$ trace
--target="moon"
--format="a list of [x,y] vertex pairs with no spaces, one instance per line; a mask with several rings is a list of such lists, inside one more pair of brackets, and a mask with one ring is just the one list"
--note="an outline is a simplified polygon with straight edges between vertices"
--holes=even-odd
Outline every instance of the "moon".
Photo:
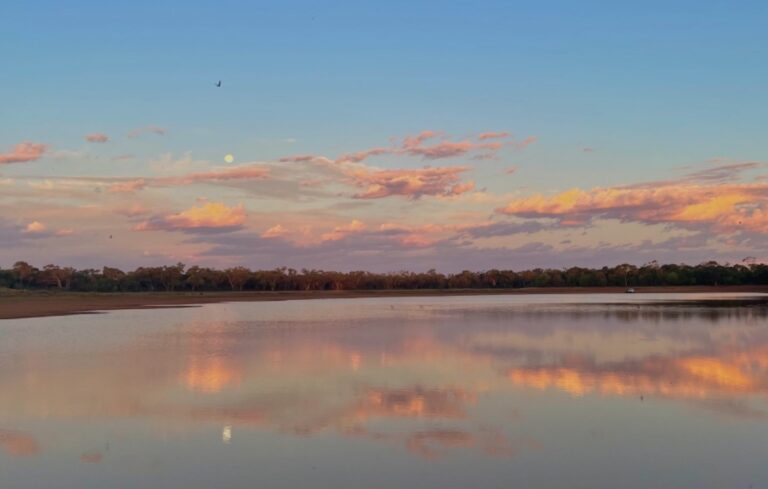
[[224,161],[227,163],[233,163],[235,159],[233,155],[231,154],[226,154],[224,158]]

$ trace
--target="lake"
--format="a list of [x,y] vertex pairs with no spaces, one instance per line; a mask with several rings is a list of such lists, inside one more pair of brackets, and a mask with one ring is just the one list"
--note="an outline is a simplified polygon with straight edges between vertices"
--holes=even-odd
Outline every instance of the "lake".
[[599,294],[352,299],[214,304],[191,308],[116,311],[99,314],[0,321],[0,489],[165,488],[620,488],[768,488],[768,310],[765,296],[717,294]]

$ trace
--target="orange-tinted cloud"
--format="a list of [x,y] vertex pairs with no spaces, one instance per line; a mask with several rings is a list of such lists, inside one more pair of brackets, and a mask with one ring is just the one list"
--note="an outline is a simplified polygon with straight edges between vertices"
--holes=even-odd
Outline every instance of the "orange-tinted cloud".
[[593,218],[608,218],[645,223],[712,224],[718,228],[731,231],[745,229],[761,233],[768,232],[768,184],[724,184],[704,185],[696,183],[681,183],[673,182],[647,186],[597,188],[589,190],[573,189],[551,196],[539,194],[514,200],[497,212],[527,218],[558,218],[563,222],[568,221],[587,222]]
[[690,355],[677,358],[653,357],[604,365],[577,358],[566,359],[562,364],[545,366],[514,368],[508,372],[509,379],[516,384],[541,389],[555,388],[576,396],[594,393],[623,396],[648,395],[686,399],[705,399],[710,397],[737,394],[766,394],[768,390],[764,377],[765,369],[768,365],[768,351],[763,345],[741,352],[723,352],[717,356]]
[[23,232],[30,234],[39,234],[47,232],[47,227],[42,223],[38,221],[33,221],[26,225]]
[[229,231],[239,229],[244,223],[246,219],[246,213],[242,205],[234,207],[229,207],[222,203],[209,202],[198,207],[193,207],[179,213],[154,218],[136,225],[134,229],[139,231],[158,230],[218,231]]
[[96,143],[105,143],[109,141],[109,136],[103,133],[90,133],[92,134],[87,134],[84,138],[87,142]]
[[28,162],[38,160],[47,151],[48,146],[44,144],[31,142],[22,142],[14,146],[14,147],[9,153],[0,153],[0,164],[6,164]]
[[440,195],[444,196],[457,195],[472,190],[474,184],[460,182],[460,174],[469,171],[469,167],[461,166],[453,167],[437,167],[418,169],[381,170],[359,169],[350,170],[348,174],[353,184],[366,190],[353,196],[360,199],[373,199],[396,195],[404,196],[415,199],[425,195],[436,196]]
[[332,231],[321,235],[321,241],[337,241],[346,237],[351,234],[357,233],[365,230],[366,228],[365,224],[358,220],[353,220],[347,225],[336,227]]

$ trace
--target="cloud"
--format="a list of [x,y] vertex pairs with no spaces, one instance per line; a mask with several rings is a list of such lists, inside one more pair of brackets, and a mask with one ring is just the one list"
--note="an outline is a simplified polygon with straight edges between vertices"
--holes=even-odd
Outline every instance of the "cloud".
[[151,125],[149,126],[142,127],[131,130],[127,135],[130,138],[136,138],[141,136],[147,133],[151,133],[162,136],[167,133],[167,129],[160,127]]
[[9,454],[13,456],[22,457],[37,455],[40,451],[40,446],[35,438],[27,434],[19,432],[0,430],[0,444],[5,450]]
[[[386,155],[386,154],[419,157],[426,160],[434,160],[458,157],[474,151],[487,151],[485,158],[493,157],[493,152],[497,151],[503,147],[502,142],[487,142],[466,140],[458,141],[443,140],[427,146],[424,142],[437,138],[443,138],[443,133],[435,131],[423,131],[417,135],[407,136],[397,145],[390,147],[379,147],[343,155],[336,159],[336,163],[360,163],[373,156]],[[505,134],[503,133],[485,133],[486,135],[491,134]]]
[[350,162],[355,163],[359,163],[367,159],[372,156],[376,156],[386,154],[390,154],[397,153],[397,150],[392,148],[375,148],[364,151],[347,154],[343,155],[335,161],[339,163]]
[[29,234],[41,234],[47,232],[47,227],[42,223],[38,221],[33,221],[26,225],[23,232]]
[[148,178],[141,178],[113,183],[108,187],[108,191],[113,193],[130,192],[134,192],[149,187],[162,187],[181,186],[204,183],[219,183],[231,181],[248,180],[248,181],[265,179],[269,174],[269,169],[265,167],[257,165],[249,165],[216,171],[200,172],[177,176],[170,177]]
[[481,133],[478,137],[479,140],[498,139],[502,139],[510,137],[512,135],[508,132],[484,132],[486,133]]
[[467,166],[457,166],[453,167],[431,167],[420,169],[374,170],[363,168],[349,171],[348,176],[353,184],[366,190],[353,196],[354,198],[363,199],[373,199],[399,195],[414,199],[425,195],[434,196],[447,196],[458,195],[474,188],[474,182],[461,183],[459,175],[469,170]]
[[87,452],[82,454],[80,458],[81,462],[85,463],[96,464],[101,463],[104,457],[103,453],[98,451],[94,451],[92,452]]
[[408,149],[408,154],[421,156],[426,159],[434,160],[462,156],[471,151],[480,149],[487,150],[497,150],[501,148],[502,144],[497,142],[489,143],[476,143],[469,141],[452,142],[448,141],[444,141],[434,145],[419,147]]
[[28,142],[22,142],[14,146],[14,147],[9,153],[0,153],[0,164],[20,163],[34,161],[40,158],[48,149],[48,145],[40,143]]
[[346,237],[351,234],[360,232],[366,230],[366,225],[362,222],[358,220],[354,220],[346,225],[337,227],[327,233],[321,234],[321,241],[337,241]]
[[47,225],[39,221],[35,220],[27,224],[22,229],[20,226],[20,232],[23,237],[30,238],[64,237],[73,235],[75,233],[73,229],[69,228],[63,228],[53,231],[48,229]]
[[263,238],[274,238],[283,237],[288,234],[288,230],[280,224],[278,224],[272,227],[271,227],[265,231],[260,235]]
[[147,180],[140,178],[138,179],[118,182],[112,184],[108,187],[108,191],[112,193],[129,193],[144,189],[148,184]]
[[269,173],[269,169],[261,166],[254,165],[250,165],[217,171],[213,171],[193,173],[177,177],[169,177],[157,178],[152,181],[154,185],[163,186],[191,185],[197,183],[217,183],[235,180],[258,180],[266,178]]
[[96,143],[105,143],[109,141],[109,136],[103,133],[90,133],[92,134],[87,134],[84,138],[87,142]]
[[682,180],[687,182],[710,183],[719,183],[735,181],[745,172],[749,170],[759,169],[765,166],[762,162],[740,162],[721,165],[692,172],[686,175]]
[[526,221],[522,222],[505,222],[487,223],[463,227],[460,234],[475,238],[488,238],[521,234],[530,234],[549,229],[551,229],[551,225],[544,224],[537,221]]
[[620,187],[594,188],[590,190],[572,189],[550,196],[539,194],[514,200],[496,211],[500,213],[526,218],[537,218],[546,217],[559,219],[561,223],[585,223],[596,218],[617,219],[621,221],[649,224],[663,223],[691,227],[698,225],[710,225],[722,231],[748,230],[764,234],[768,231],[768,183],[730,183],[744,170],[756,168],[756,164],[748,163],[723,166],[693,173],[678,180]]
[[168,231],[178,230],[192,232],[228,232],[241,229],[246,219],[246,213],[242,204],[235,207],[229,207],[222,203],[209,202],[197,207],[193,207],[179,213],[155,217],[137,224],[134,229],[138,231],[163,230]]
[[118,155],[111,158],[112,161],[121,161],[130,160],[135,158],[135,155],[131,154],[120,154],[122,155]]
[[513,145],[515,148],[520,150],[525,148],[530,145],[533,144],[538,141],[538,137],[534,136],[530,136],[519,142],[514,142]]
[[321,163],[330,164],[334,162],[326,157],[315,155],[295,155],[281,158],[277,161],[285,163]]

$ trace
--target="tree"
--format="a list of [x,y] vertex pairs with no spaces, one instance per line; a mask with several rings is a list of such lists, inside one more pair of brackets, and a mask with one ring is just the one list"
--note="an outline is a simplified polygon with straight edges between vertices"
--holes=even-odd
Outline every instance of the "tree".
[[232,290],[243,291],[244,286],[251,274],[250,270],[244,267],[240,266],[241,267],[236,267],[225,270],[225,275],[230,286]]
[[16,278],[22,287],[30,282],[36,271],[36,269],[26,262],[22,261],[17,261],[13,266],[13,272]]

